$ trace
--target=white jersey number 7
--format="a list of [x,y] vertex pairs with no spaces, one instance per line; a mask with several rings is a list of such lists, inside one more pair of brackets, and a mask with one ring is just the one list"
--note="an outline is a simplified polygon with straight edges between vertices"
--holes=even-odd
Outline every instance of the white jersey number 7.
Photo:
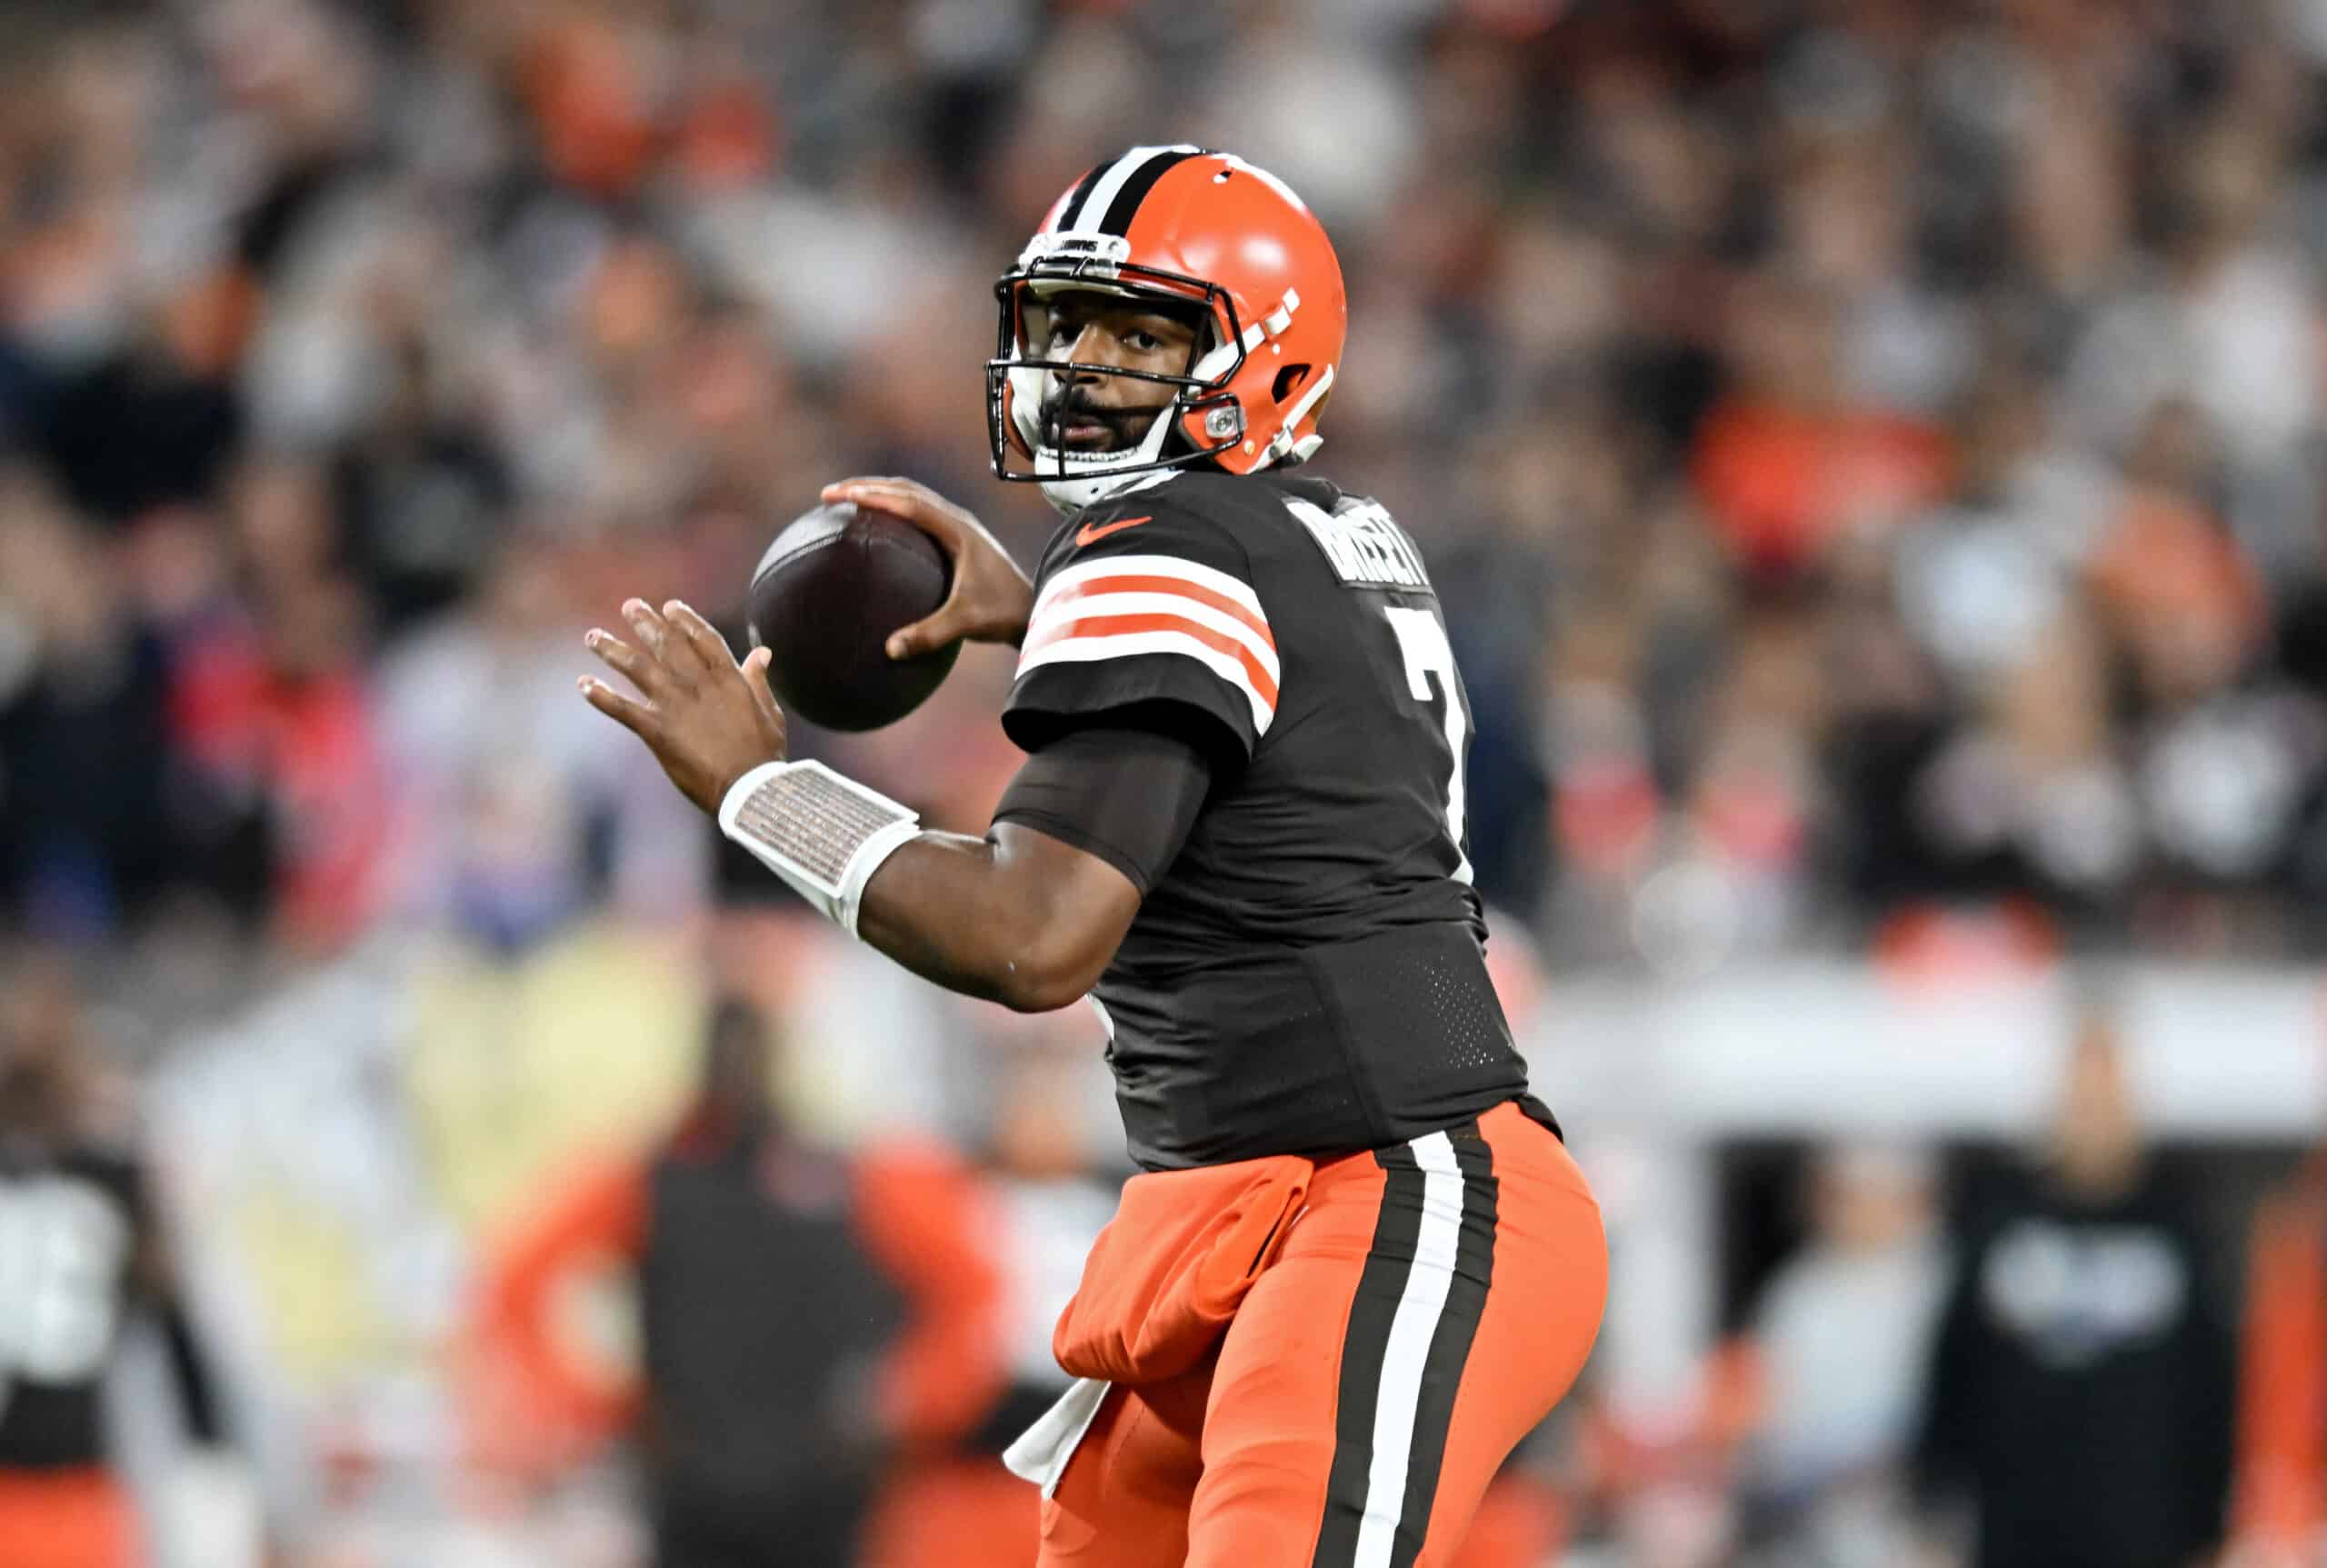
[[1443,625],[1433,609],[1393,606],[1383,608],[1400,646],[1410,694],[1427,704],[1433,697],[1429,677],[1435,674],[1445,705],[1443,734],[1451,761],[1446,805],[1447,829],[1459,859],[1454,879],[1467,884],[1473,881],[1473,871],[1464,848],[1465,819],[1464,766],[1468,724],[1458,685],[1454,659]]

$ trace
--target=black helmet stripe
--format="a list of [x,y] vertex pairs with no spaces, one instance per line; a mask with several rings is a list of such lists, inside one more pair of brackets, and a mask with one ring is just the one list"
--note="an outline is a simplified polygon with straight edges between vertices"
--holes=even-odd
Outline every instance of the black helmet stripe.
[[1201,148],[1179,147],[1161,152],[1143,164],[1122,185],[1097,226],[1101,231],[1118,235],[1127,235],[1131,223],[1141,204],[1167,170],[1188,159],[1201,155]]
[[1056,225],[1058,232],[1124,234],[1124,228],[1100,221],[1116,217],[1120,198],[1130,195],[1129,206],[1121,207],[1122,223],[1127,226],[1132,213],[1164,168],[1201,151],[1193,145],[1144,145],[1134,147],[1117,158],[1094,170],[1074,190]]

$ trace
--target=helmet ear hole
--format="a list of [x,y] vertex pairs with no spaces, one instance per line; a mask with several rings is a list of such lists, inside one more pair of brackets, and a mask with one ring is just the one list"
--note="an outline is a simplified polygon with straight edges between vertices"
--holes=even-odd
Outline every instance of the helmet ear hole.
[[1272,390],[1272,400],[1280,405],[1309,378],[1313,367],[1305,363],[1283,366],[1274,376]]

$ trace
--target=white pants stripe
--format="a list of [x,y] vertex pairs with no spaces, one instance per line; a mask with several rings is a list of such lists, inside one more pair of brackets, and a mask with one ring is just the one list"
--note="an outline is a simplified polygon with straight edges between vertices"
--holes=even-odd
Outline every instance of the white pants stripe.
[[1448,1137],[1442,1131],[1412,1141],[1409,1145],[1425,1175],[1424,1201],[1413,1263],[1393,1322],[1381,1373],[1365,1502],[1353,1568],[1389,1568],[1402,1512],[1426,1360],[1453,1282],[1463,1209],[1463,1180]]

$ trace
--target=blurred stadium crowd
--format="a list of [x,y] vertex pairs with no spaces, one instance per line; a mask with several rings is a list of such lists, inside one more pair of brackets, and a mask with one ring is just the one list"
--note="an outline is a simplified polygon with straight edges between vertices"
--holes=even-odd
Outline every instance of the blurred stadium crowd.
[[[277,1515],[326,1563],[530,1562],[484,1523],[430,1557],[380,1520],[514,1518],[515,1503],[430,1468],[461,1419],[446,1383],[483,1239],[522,1222],[562,1164],[657,1128],[685,1099],[705,995],[741,990],[783,1021],[793,1114],[836,1143],[908,1129],[990,1151],[1009,1115],[980,1051],[1090,1066],[1092,1030],[954,1004],[788,915],[765,877],[724,854],[635,746],[574,696],[582,630],[631,594],[684,597],[729,624],[764,541],[839,475],[907,473],[968,504],[1027,560],[1052,520],[1036,494],[989,482],[978,364],[992,350],[992,280],[1058,190],[1121,145],[1183,138],[1233,148],[1285,177],[1324,217],[1350,276],[1353,330],[1319,469],[1390,506],[1431,561],[1471,694],[1471,854],[1513,951],[1544,968],[1701,977],[1739,960],[1809,951],[1942,962],[2092,950],[2181,958],[2313,959],[2327,935],[2327,5],[2318,0],[16,0],[0,14],[0,925],[83,971],[108,1066],[141,1074],[152,1141],[189,1220],[194,1292],[222,1331]],[[979,829],[1015,757],[992,720],[1011,666],[989,649],[894,732],[801,741],[949,827]],[[593,1513],[540,1551],[619,1562],[621,1529]],[[1089,1094],[1089,1170],[1117,1159],[1101,1084]]]

